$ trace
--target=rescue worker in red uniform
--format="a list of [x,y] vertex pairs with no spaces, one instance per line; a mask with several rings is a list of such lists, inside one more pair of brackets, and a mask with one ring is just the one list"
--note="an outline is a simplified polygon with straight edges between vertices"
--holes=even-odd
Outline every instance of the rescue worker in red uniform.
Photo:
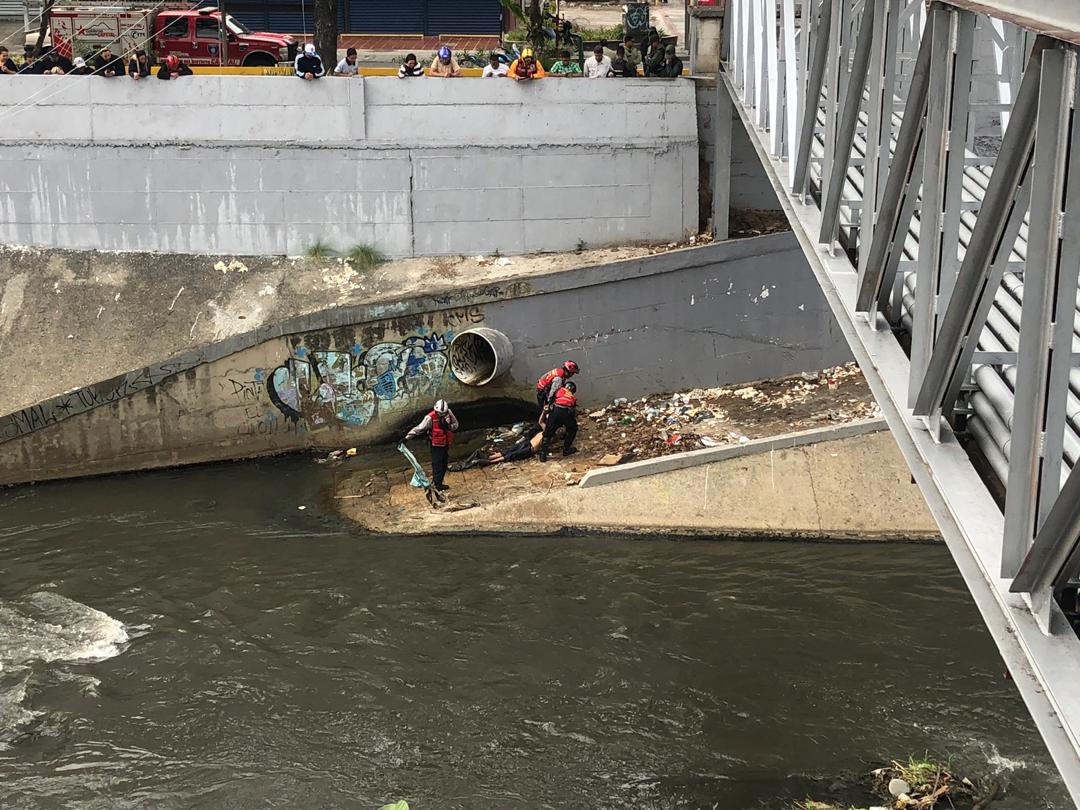
[[556,393],[568,379],[579,372],[578,364],[574,361],[566,360],[562,367],[550,370],[537,381],[536,387],[537,403],[542,412],[550,405]]
[[578,451],[572,446],[578,430],[576,419],[576,407],[577,403],[575,383],[567,381],[555,393],[551,410],[546,421],[539,456],[540,462],[546,462],[550,445],[560,427],[564,428],[564,438],[563,455],[568,456]]
[[454,438],[454,431],[459,430],[459,423],[446,401],[440,399],[435,403],[433,408],[418,425],[413,428],[401,439],[401,444],[421,434],[428,434],[430,445],[432,469],[432,482],[436,490],[445,492],[449,487],[444,484],[449,458],[449,448]]

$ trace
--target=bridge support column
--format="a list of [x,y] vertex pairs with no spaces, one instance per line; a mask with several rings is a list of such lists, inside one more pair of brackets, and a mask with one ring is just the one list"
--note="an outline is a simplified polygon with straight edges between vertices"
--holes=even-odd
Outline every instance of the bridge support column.
[[729,236],[729,224],[732,122],[733,105],[726,84],[718,79],[716,89],[717,99],[714,123],[715,141],[713,180],[713,202],[712,209],[713,237],[715,241],[726,240]]

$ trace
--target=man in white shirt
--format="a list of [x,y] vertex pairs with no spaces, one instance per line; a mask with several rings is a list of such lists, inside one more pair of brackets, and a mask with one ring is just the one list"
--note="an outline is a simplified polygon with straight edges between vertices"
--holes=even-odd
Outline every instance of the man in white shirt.
[[333,75],[350,77],[358,75],[359,67],[357,63],[357,49],[352,47],[347,50],[345,58],[340,61],[334,70]]
[[611,59],[604,55],[603,45],[597,44],[594,50],[594,54],[585,61],[584,70],[586,78],[605,78],[613,76],[613,72]]
[[491,53],[489,64],[483,68],[482,78],[494,78],[505,77],[508,72],[508,67],[500,61],[497,54]]

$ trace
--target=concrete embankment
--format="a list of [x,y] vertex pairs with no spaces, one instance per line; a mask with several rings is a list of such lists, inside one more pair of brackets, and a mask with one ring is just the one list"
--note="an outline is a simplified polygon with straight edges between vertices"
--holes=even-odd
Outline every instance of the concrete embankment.
[[[198,287],[198,299],[155,275],[153,280],[130,267],[111,278],[92,263],[71,278],[56,272],[55,288],[61,295],[82,296],[77,306],[51,308],[47,283],[16,272],[4,288],[4,340],[10,356],[37,350],[35,319],[46,320],[57,344],[45,350],[64,357],[53,370],[50,390],[63,392],[0,417],[0,484],[257,456],[293,450],[372,444],[392,435],[440,396],[459,403],[507,400],[530,402],[535,378],[570,356],[588,370],[580,394],[585,406],[620,396],[711,386],[826,367],[849,359],[848,349],[795,241],[787,233],[563,270],[492,278],[481,283],[464,273],[461,281],[421,271],[411,279],[415,293],[336,289],[248,318],[244,315],[278,290],[296,290],[289,266],[270,265],[266,270],[279,284],[244,278],[207,303],[205,296],[215,285]],[[514,353],[505,373],[480,387],[464,367],[484,360],[465,350],[456,368],[450,346],[458,335],[482,327],[504,335]],[[140,351],[143,340],[156,347],[176,346],[142,367],[84,386],[80,359],[112,369]],[[341,304],[305,312],[310,303],[336,295]],[[334,287],[334,274],[313,270],[310,277]],[[212,329],[205,341],[192,344],[209,315]],[[117,331],[96,328],[108,311]],[[291,310],[301,313],[269,321],[268,314]],[[77,328],[66,325],[72,309],[80,313]],[[121,300],[133,315],[126,319],[118,310]]]
[[451,474],[451,498],[446,509],[431,509],[420,492],[403,481],[384,488],[365,484],[356,477],[341,484],[337,494],[340,511],[368,531],[396,534],[614,532],[631,535],[891,540],[932,540],[939,532],[890,434],[884,430],[847,438],[764,452],[583,489],[575,485],[587,464],[557,456],[544,465],[534,460]]

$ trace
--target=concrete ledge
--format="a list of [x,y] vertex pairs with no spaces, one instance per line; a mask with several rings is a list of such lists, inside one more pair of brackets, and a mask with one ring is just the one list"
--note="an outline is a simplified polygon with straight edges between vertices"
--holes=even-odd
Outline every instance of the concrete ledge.
[[749,442],[745,444],[703,449],[620,465],[615,467],[591,470],[579,481],[579,487],[588,488],[697,466],[770,451],[859,436],[889,429],[884,419],[880,418],[786,434]]

